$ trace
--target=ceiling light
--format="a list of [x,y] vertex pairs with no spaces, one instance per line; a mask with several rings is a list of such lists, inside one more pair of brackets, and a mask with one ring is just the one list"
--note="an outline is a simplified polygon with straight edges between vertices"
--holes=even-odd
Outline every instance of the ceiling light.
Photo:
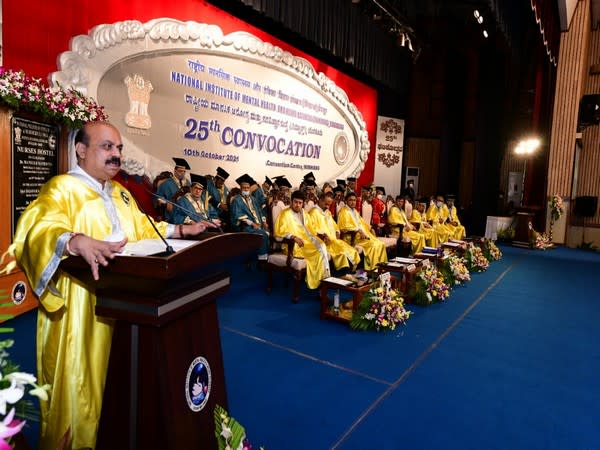
[[483,22],[483,16],[480,15],[477,19],[477,22],[480,24],[484,23]]
[[473,13],[475,18],[478,19],[479,19],[480,15],[481,16],[478,10],[474,10],[474,12]]
[[489,36],[487,31],[485,30],[483,30],[483,35],[485,38],[489,38],[487,37]]

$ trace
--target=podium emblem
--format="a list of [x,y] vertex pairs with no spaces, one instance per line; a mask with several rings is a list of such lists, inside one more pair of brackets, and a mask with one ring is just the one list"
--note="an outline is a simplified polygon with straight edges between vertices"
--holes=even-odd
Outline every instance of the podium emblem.
[[12,302],[16,305],[20,305],[25,300],[26,296],[26,290],[27,292],[26,285],[22,281],[18,281],[13,287],[11,295]]
[[133,128],[144,129],[151,129],[151,118],[148,113],[148,108],[151,93],[154,89],[151,82],[138,73],[132,76],[128,76],[124,79],[124,83],[127,87],[127,91],[129,99],[130,108],[125,117],[125,121],[127,125]]
[[198,357],[193,360],[188,369],[185,385],[186,399],[189,407],[192,411],[197,412],[201,411],[206,405],[210,394],[212,383],[210,366],[205,358],[201,357]]

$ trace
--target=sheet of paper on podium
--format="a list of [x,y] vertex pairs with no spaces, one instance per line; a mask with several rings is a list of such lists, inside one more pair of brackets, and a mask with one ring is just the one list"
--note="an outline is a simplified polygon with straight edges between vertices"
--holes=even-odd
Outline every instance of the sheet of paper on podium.
[[[158,239],[145,239],[134,242],[128,242],[125,246],[123,251],[119,256],[147,256],[159,253],[165,251],[166,246],[162,240]],[[198,243],[198,240],[166,239],[167,242],[176,252]]]

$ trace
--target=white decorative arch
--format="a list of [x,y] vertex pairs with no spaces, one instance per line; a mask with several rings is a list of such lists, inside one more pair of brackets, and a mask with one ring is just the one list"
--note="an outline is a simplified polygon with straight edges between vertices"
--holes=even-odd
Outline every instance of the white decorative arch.
[[[344,117],[349,126],[355,156],[350,164],[340,168],[339,172],[328,174],[327,179],[343,178],[360,174],[368,157],[370,147],[366,125],[360,112],[349,100],[347,94],[323,73],[317,73],[311,63],[261,39],[247,32],[234,32],[224,36],[220,26],[160,17],[145,23],[134,20],[98,25],[87,34],[73,37],[69,50],[61,54],[58,59],[59,70],[49,75],[50,84],[74,88],[86,95],[97,98],[99,86],[103,76],[112,68],[124,61],[146,55],[177,51],[186,51],[233,57],[274,69],[293,77],[315,90]],[[155,160],[130,144],[125,146],[136,150],[133,154],[124,155],[135,160],[133,164],[139,174],[140,166],[146,167],[146,173],[152,176],[163,170],[169,170],[173,165]]]

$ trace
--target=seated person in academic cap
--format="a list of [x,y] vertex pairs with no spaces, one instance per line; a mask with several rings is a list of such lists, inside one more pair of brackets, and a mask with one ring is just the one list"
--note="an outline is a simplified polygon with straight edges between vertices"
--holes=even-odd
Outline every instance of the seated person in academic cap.
[[266,260],[268,256],[269,242],[269,235],[267,222],[261,207],[256,200],[251,194],[251,186],[257,183],[249,174],[245,174],[236,179],[240,187],[240,194],[233,198],[230,211],[232,228],[236,231],[246,232],[258,234],[262,236],[262,243],[257,253],[259,260]]
[[371,223],[373,228],[378,236],[383,236],[384,232],[385,222],[386,206],[385,201],[385,188],[382,186],[377,186],[375,189],[375,196],[372,200],[372,216]]
[[365,222],[355,209],[356,197],[356,193],[351,193],[346,195],[346,205],[339,211],[337,223],[341,231],[357,231],[357,238],[355,244],[363,248],[365,256],[365,260],[364,265],[366,270],[372,270],[376,268],[379,263],[388,261],[385,244],[375,236],[371,229],[370,225]]
[[345,198],[347,191],[346,181],[342,179],[336,180],[337,185],[334,189],[334,193],[335,211],[334,215],[337,219],[337,215],[341,208],[345,206]]
[[182,158],[173,158],[175,165],[172,177],[168,178],[159,185],[156,192],[157,208],[164,208],[163,218],[168,222],[173,222],[174,214],[174,207],[173,200],[178,191],[187,186],[189,186],[189,184],[185,178],[186,172],[190,167],[187,161]]
[[229,173],[220,167],[217,167],[215,176],[211,179],[207,179],[207,190],[210,197],[210,201],[213,207],[218,211],[219,217],[223,223],[228,222],[229,216],[227,201],[226,200],[229,193],[229,188],[225,185],[225,181],[229,178]]
[[316,192],[317,186],[314,180],[309,179],[305,181],[305,191],[306,199],[304,209],[308,212],[315,206],[318,201],[318,198]]
[[446,226],[446,224],[448,217],[448,210],[445,204],[443,195],[438,194],[435,199],[434,203],[430,205],[427,211],[427,219],[432,225],[439,239],[438,245],[448,241],[453,231]]
[[333,193],[320,193],[317,204],[307,212],[311,219],[310,224],[310,228],[313,234],[318,236],[326,245],[328,253],[330,254],[336,269],[342,269],[351,267],[354,271],[360,261],[360,255],[356,249],[340,238],[340,231],[338,226],[333,218],[329,208],[333,202]]
[[274,223],[279,215],[284,209],[290,205],[291,201],[289,193],[292,186],[285,176],[277,176],[272,179],[277,187],[277,193],[274,199],[271,211],[273,222]]
[[[369,185],[363,185],[361,188],[361,192],[360,197],[357,197],[357,209],[365,222],[370,224],[372,220],[372,214],[373,210],[372,203],[373,194]],[[360,200],[360,210],[358,206]]]
[[[412,253],[418,253],[422,250],[426,243],[424,234],[417,232],[414,225],[410,223],[404,209],[405,203],[405,198],[399,194],[396,198],[395,204],[389,210],[387,219],[391,230],[391,235],[405,241],[410,240],[411,244]],[[403,225],[403,231],[402,236],[399,235],[399,225]]]
[[221,225],[217,210],[213,207],[209,199],[209,196],[205,189],[207,182],[206,177],[200,175],[192,174],[190,175],[192,182],[190,192],[178,198],[173,213],[173,223],[178,224],[189,224],[202,221],[210,221],[219,226]]
[[455,205],[455,196],[449,193],[446,197],[446,204],[448,212],[448,217],[446,225],[452,232],[450,237],[454,239],[460,240],[466,237],[466,232],[465,228],[461,223],[458,217],[457,213],[457,209]]
[[293,239],[295,242],[293,253],[296,258],[305,258],[307,266],[306,282],[310,289],[316,289],[319,285],[321,280],[330,276],[330,270],[326,245],[315,235],[311,232],[310,217],[303,209],[304,203],[304,195],[300,190],[292,192],[292,202],[291,207],[285,209],[279,214],[274,227],[275,236],[279,238]]
[[425,209],[430,200],[426,196],[416,201],[409,220],[411,223],[425,238],[426,245],[432,247],[438,247],[441,243],[439,240],[438,234],[427,220]]
[[356,177],[351,176],[346,178],[347,183],[346,184],[346,194],[350,192],[358,193],[357,192],[357,186],[356,181],[357,181]]

